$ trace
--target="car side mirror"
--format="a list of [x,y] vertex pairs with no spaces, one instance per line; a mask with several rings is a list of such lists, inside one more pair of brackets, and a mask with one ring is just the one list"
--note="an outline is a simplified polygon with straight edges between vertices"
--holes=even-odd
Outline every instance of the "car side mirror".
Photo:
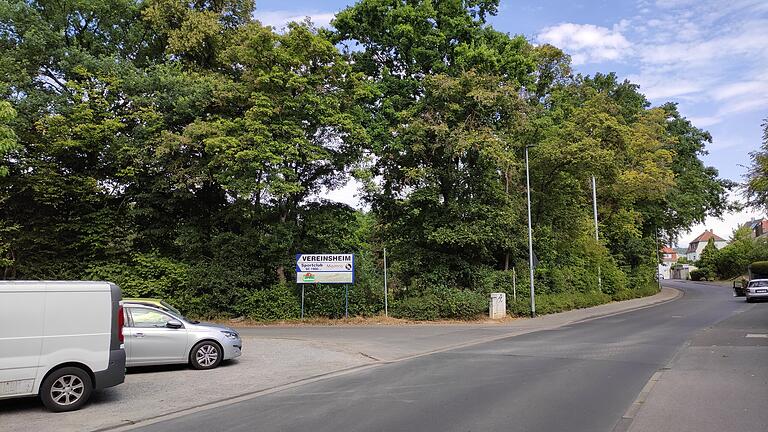
[[170,320],[166,323],[166,327],[168,328],[177,329],[182,327],[183,326],[181,322],[177,320]]

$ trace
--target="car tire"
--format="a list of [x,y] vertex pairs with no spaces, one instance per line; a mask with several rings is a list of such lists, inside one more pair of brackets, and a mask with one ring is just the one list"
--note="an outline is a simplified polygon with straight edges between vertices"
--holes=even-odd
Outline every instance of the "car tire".
[[93,385],[92,380],[88,372],[78,367],[64,367],[53,372],[47,376],[40,386],[39,396],[43,404],[52,412],[64,412],[78,410],[87,402],[90,397],[93,390]]
[[224,353],[222,348],[218,343],[211,341],[202,341],[195,345],[190,352],[189,359],[191,366],[195,369],[201,370],[214,369],[222,362]]
[[747,303],[752,303],[753,301],[751,298],[747,297],[746,300]]

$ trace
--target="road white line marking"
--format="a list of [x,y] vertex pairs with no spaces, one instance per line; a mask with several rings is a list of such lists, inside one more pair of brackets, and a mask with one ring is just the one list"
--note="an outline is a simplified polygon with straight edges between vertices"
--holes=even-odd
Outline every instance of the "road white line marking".
[[746,338],[768,338],[768,334],[758,334],[750,333],[746,335]]

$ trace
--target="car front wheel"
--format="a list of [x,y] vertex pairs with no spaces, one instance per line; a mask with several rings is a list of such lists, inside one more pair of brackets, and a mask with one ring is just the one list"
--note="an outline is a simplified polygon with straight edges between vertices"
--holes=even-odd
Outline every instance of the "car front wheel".
[[201,370],[217,368],[223,359],[223,351],[220,345],[211,341],[202,341],[194,346],[190,354],[190,362],[193,368]]
[[39,394],[41,400],[48,409],[54,412],[74,411],[82,407],[87,401],[92,393],[93,387],[92,381],[88,373],[82,369],[75,367],[64,367],[53,372],[43,381],[40,387]]

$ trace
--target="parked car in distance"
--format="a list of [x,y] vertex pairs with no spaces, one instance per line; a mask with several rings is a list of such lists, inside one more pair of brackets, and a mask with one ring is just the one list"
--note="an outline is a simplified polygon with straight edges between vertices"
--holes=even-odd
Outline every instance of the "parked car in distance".
[[124,336],[128,367],[154,365],[189,363],[194,369],[212,369],[218,367],[222,361],[233,359],[241,355],[242,343],[240,336],[236,331],[226,326],[190,320],[179,313],[172,312],[169,308],[157,307],[146,301],[130,301],[126,300],[122,302],[125,316]]
[[749,281],[745,290],[746,300],[747,302],[751,302],[757,299],[764,299],[768,298],[768,279],[755,279]]
[[78,410],[87,402],[93,391],[123,383],[125,375],[125,352],[123,348],[123,312],[120,305],[121,292],[117,286],[108,282],[48,281],[0,281],[0,399],[37,395],[49,410],[57,412]]

